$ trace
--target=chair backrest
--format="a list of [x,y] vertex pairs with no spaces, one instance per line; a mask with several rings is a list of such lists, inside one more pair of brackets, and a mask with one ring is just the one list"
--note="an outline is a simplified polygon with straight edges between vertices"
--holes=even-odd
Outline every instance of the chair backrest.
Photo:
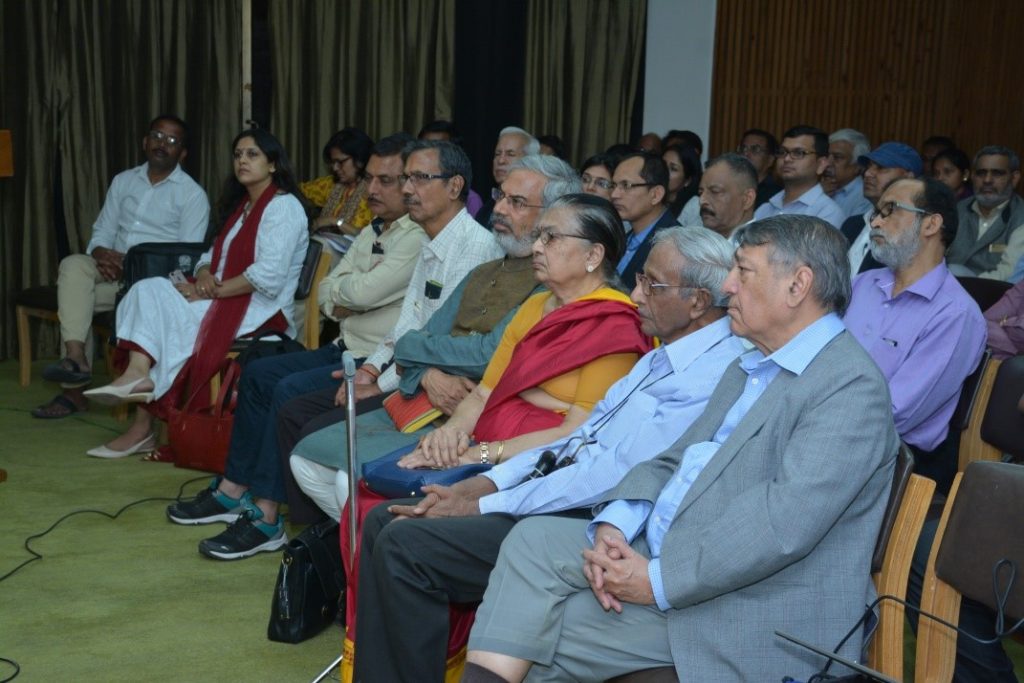
[[307,349],[312,350],[319,348],[320,338],[320,313],[318,305],[318,293],[321,282],[327,275],[331,268],[332,256],[329,250],[321,250],[309,294],[305,301],[305,321],[302,330],[302,340]]
[[959,283],[976,302],[983,312],[996,303],[1013,284],[1005,281],[976,277],[956,277]]
[[[908,575],[914,552],[935,488],[934,480],[911,473],[913,468],[913,454],[905,444],[901,444],[894,473],[894,480],[872,562],[872,573],[878,595],[890,595],[905,600]],[[896,679],[902,678],[904,643],[904,607],[893,601],[884,601],[879,606],[879,622],[869,651],[868,666]]]
[[958,470],[962,472],[970,462],[982,460],[987,461],[1000,460],[1001,453],[995,448],[983,440],[981,434],[981,425],[987,410],[996,376],[1002,363],[999,359],[989,358],[985,364],[969,410],[967,424],[961,433],[959,445]]
[[[925,575],[921,604],[922,611],[958,625],[961,596],[965,595],[994,609],[993,570],[998,561],[1005,558],[1014,563],[1018,570],[1024,566],[1024,545],[1020,531],[1020,521],[1024,516],[1024,466],[995,462],[975,462],[956,476],[936,532]],[[919,621],[916,680],[951,680],[956,656],[956,632],[930,619],[922,617]],[[1024,615],[1024,586],[1017,580],[1008,594],[1005,608],[1009,623]],[[1007,572],[1001,573],[1004,589]]]
[[1019,410],[1019,402],[1024,392],[1024,354],[1003,361],[998,368],[981,425],[980,435],[984,442],[993,446],[999,451],[1009,454],[1019,461],[1024,459],[1024,417]]
[[972,412],[977,400],[981,381],[992,355],[990,349],[985,349],[976,369],[966,377],[963,383],[960,396],[950,422],[950,430],[962,432],[967,429]]
[[310,239],[308,243],[307,251],[304,259],[297,286],[295,296],[295,300],[304,300],[308,298],[314,283],[318,283],[319,279],[316,275],[323,250],[323,245],[319,240]]

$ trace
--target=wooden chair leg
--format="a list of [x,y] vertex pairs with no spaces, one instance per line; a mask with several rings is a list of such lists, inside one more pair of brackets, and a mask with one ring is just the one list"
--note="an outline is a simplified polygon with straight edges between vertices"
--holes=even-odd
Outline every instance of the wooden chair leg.
[[19,382],[21,387],[28,387],[30,383],[32,356],[31,343],[29,329],[29,317],[27,309],[22,306],[16,306],[16,319],[19,350]]

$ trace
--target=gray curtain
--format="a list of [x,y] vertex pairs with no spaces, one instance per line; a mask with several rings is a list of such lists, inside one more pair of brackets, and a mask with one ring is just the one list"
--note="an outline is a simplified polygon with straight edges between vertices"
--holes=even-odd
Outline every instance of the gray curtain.
[[524,127],[536,135],[557,134],[567,143],[574,164],[616,142],[627,142],[645,45],[646,0],[528,0],[527,5],[526,66],[524,101]]
[[11,128],[15,147],[15,178],[0,180],[0,261],[4,270],[0,292],[4,305],[0,328],[0,356],[14,352],[13,298],[21,288],[55,282],[57,263],[54,205],[58,167],[71,252],[80,252],[86,245],[110,181],[116,173],[142,162],[141,143],[149,120],[160,112],[173,112],[185,118],[192,131],[189,153],[184,165],[214,199],[231,168],[230,142],[241,126],[241,0],[165,0],[0,0],[0,19],[4,46],[0,53],[0,128]]
[[454,0],[270,0],[269,21],[273,67],[273,89],[271,127],[289,152],[302,179],[326,174],[319,152],[331,134],[344,126],[358,126],[375,139],[403,129],[414,135],[424,123],[436,118],[451,119],[454,82]]

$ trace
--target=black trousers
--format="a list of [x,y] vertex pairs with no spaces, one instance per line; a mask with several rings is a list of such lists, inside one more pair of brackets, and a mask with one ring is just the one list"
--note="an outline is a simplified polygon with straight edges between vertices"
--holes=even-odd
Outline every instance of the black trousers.
[[[291,522],[297,524],[311,524],[322,520],[325,516],[312,500],[299,488],[292,475],[289,460],[295,446],[308,435],[346,419],[346,409],[335,406],[336,386],[298,396],[284,403],[277,413],[278,454],[281,459],[281,467],[284,480],[284,488],[289,508],[288,515]],[[360,401],[357,405],[357,415],[381,408],[386,396],[382,395]]]
[[457,518],[409,519],[393,523],[387,505],[414,501],[389,501],[374,508],[364,520],[359,571],[354,680],[361,683],[394,682],[424,683],[444,681],[449,625],[449,602],[480,602],[502,542],[517,521],[513,516],[493,514]]

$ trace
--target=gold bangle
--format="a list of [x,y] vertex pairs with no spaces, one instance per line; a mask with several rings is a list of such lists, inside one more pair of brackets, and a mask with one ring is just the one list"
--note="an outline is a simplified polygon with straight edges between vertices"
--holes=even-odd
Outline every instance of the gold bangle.
[[502,461],[503,452],[505,444],[505,440],[499,442],[494,464],[496,465],[501,463]]
[[489,464],[489,442],[481,442],[478,444],[480,452],[480,464]]

